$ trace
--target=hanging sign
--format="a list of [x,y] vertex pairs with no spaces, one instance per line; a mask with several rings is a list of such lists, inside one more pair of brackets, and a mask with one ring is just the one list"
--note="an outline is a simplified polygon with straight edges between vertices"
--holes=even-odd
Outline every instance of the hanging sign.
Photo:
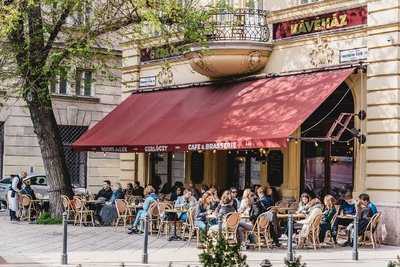
[[362,25],[367,23],[367,6],[350,9],[305,18],[299,19],[276,23],[273,24],[273,39],[275,40],[288,38],[298,36],[319,32],[355,26]]
[[366,60],[368,55],[368,51],[367,47],[363,47],[361,48],[357,48],[345,50],[341,50],[339,54],[339,57],[340,63],[344,63],[354,61],[359,61]]

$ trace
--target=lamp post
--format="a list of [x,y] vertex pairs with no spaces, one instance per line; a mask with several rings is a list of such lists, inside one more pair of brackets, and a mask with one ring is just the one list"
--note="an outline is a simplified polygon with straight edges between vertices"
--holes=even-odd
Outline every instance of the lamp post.
[[359,227],[358,223],[358,218],[357,213],[354,217],[354,221],[353,236],[353,243],[352,254],[352,258],[354,261],[358,261],[359,257],[358,248],[358,227]]

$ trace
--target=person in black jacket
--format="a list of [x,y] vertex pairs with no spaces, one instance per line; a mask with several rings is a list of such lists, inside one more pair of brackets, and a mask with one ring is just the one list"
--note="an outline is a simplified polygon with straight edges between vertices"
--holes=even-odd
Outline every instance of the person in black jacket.
[[267,195],[268,188],[262,186],[257,189],[257,194],[258,198],[253,201],[252,207],[250,211],[250,219],[254,225],[257,219],[261,214],[265,213],[271,224],[270,228],[270,232],[273,242],[276,246],[280,247],[279,239],[279,223],[277,217],[276,211],[275,211],[270,208],[274,206],[274,203],[272,197]]
[[100,198],[104,198],[105,201],[109,201],[111,199],[113,192],[111,188],[111,182],[108,180],[104,180],[103,183],[103,187],[98,193],[95,198],[96,200]]

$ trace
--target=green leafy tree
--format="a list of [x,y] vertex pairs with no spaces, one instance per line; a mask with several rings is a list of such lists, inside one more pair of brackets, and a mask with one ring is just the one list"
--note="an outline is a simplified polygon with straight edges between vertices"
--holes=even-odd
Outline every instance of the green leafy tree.
[[397,260],[395,261],[389,261],[388,265],[386,266],[391,267],[400,267],[400,256],[397,256]]
[[[203,23],[209,19],[210,9],[200,8],[196,0],[95,0],[0,0],[0,76],[3,85],[7,85],[7,96],[19,97],[24,100],[29,111],[35,133],[37,137],[50,189],[51,215],[60,215],[62,210],[60,194],[73,195],[70,178],[67,168],[61,140],[53,110],[51,94],[49,88],[51,84],[59,75],[70,72],[78,66],[92,63],[96,60],[96,66],[104,67],[107,56],[112,55],[113,49],[120,38],[129,38],[137,40],[139,45],[146,44],[138,40],[158,33],[158,42],[169,43],[177,39],[186,42],[202,42],[206,40],[209,30]],[[98,53],[100,47],[102,53]]]
[[233,245],[229,244],[227,240],[222,236],[220,236],[215,239],[211,238],[206,239],[206,246],[203,252],[199,255],[200,261],[204,267],[224,267],[226,266],[247,267],[246,260],[246,255],[242,255],[240,251],[240,243]]

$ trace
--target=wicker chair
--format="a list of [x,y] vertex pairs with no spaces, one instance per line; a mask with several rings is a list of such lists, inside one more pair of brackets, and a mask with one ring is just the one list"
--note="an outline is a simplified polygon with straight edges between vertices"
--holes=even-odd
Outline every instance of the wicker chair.
[[233,243],[237,243],[238,242],[237,237],[237,231],[240,221],[240,213],[236,212],[232,212],[225,215],[225,227],[221,230],[224,230],[222,232],[228,242],[231,241],[233,241]]
[[32,213],[34,212],[37,216],[38,211],[35,206],[30,195],[22,194],[21,197],[21,214],[22,214],[21,218],[23,219],[27,219],[30,221],[32,218]]
[[377,231],[379,224],[380,224],[382,215],[381,212],[378,212],[371,218],[364,233],[363,232],[362,240],[362,244],[364,245],[368,245],[368,240],[374,249],[378,243]]
[[173,209],[173,205],[171,203],[165,202],[161,202],[159,203],[158,204],[159,219],[158,226],[158,232],[157,236],[160,237],[162,231],[164,231],[165,235],[168,235],[169,231],[169,227],[171,223],[171,221],[169,221],[165,215],[165,210],[168,209]]
[[200,235],[200,229],[195,224],[195,208],[190,208],[188,211],[188,217],[187,222],[184,222],[183,225],[182,231],[184,237],[186,233],[186,229],[188,231],[187,236],[188,240],[188,245],[190,245],[192,239],[194,234],[196,234],[197,247],[199,247]]
[[323,217],[323,214],[320,214],[315,217],[313,222],[311,224],[309,233],[307,237],[306,242],[308,241],[312,244],[315,251],[320,245],[319,239],[320,225],[321,221]]
[[270,222],[268,218],[267,213],[263,213],[258,216],[251,232],[252,233],[256,236],[256,245],[260,251],[262,245],[265,244],[269,249],[272,242],[272,239],[270,235]]
[[[84,201],[79,197],[78,196],[74,196],[75,215],[74,224],[75,225],[76,225],[78,221],[81,227],[82,225],[82,223],[87,223],[91,222],[93,226],[95,226],[94,219],[94,211],[87,208]],[[90,221],[89,222],[88,217],[90,217]]]
[[118,227],[120,222],[123,222],[123,225],[125,228],[128,222],[132,217],[132,215],[130,209],[128,208],[128,204],[126,200],[121,199],[117,199],[116,201],[115,199],[115,207],[117,211],[117,218],[114,225],[116,227]]
[[156,233],[158,234],[158,230],[159,224],[158,226],[159,220],[159,218],[158,201],[154,201],[150,206],[148,211],[149,219],[149,234]]
[[67,214],[67,220],[70,220],[72,215],[75,213],[74,205],[72,201],[70,200],[68,196],[64,195],[61,196],[64,210]]

